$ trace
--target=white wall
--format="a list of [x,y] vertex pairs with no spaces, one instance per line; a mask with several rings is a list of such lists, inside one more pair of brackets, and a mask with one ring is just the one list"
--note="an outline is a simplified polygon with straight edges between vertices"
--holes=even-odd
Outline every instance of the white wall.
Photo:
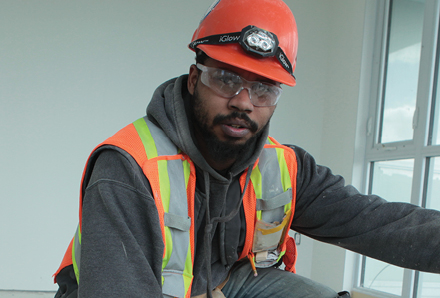
[[[174,1],[170,0],[152,1],[83,0],[71,1],[48,0],[40,1],[9,0],[0,2],[0,200],[0,289],[39,290],[56,290],[50,277],[58,266],[77,224],[78,190],[84,162],[93,147],[123,126],[144,115],[146,106],[155,87],[163,81],[186,72],[193,59],[193,54],[186,47],[202,15],[212,1],[206,0]],[[322,164],[330,165],[336,173],[344,174],[350,180],[352,170],[363,31],[365,1],[335,0],[286,0],[296,17],[299,31],[299,54],[296,74],[298,85],[293,88],[286,88],[272,122],[272,135],[282,142],[296,144],[306,149]],[[342,287],[345,251],[316,243],[304,238],[299,250],[298,272],[327,284],[339,291]]]

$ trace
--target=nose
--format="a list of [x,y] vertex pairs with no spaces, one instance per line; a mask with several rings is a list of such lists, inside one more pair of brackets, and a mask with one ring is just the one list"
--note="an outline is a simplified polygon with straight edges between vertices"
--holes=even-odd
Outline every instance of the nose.
[[228,104],[229,108],[240,111],[248,112],[252,112],[254,108],[254,106],[251,101],[250,96],[250,89],[247,87],[243,86],[237,93],[236,95],[229,100]]

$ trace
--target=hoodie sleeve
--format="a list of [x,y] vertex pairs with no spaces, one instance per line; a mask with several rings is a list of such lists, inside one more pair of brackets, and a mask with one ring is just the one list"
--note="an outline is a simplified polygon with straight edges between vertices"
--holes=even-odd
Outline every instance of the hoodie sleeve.
[[402,267],[429,272],[440,273],[440,211],[425,209],[412,204],[388,202],[376,195],[362,195],[351,185],[346,186],[343,178],[332,174],[331,170],[325,167],[317,165],[312,157],[306,152],[300,148],[291,146],[297,155],[298,167],[296,209],[291,228],[314,239],[335,245]]
[[82,221],[82,237],[79,291],[79,297],[162,297],[161,282],[161,275],[163,244],[157,211],[148,181],[142,173],[141,169],[129,155],[120,149],[112,147],[114,149],[100,151],[93,166],[91,176],[86,188],[83,202]]

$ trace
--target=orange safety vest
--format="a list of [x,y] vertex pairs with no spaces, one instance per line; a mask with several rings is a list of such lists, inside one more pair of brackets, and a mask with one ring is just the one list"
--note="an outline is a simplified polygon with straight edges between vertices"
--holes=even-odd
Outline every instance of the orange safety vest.
[[[142,169],[150,184],[159,215],[164,245],[162,275],[162,288],[164,294],[175,297],[190,297],[193,277],[194,248],[194,201],[196,174],[193,162],[171,142],[162,130],[144,117],[127,126],[95,148],[107,145],[119,147],[129,153]],[[291,148],[282,145],[269,137],[259,158],[254,164],[243,200],[246,222],[246,234],[244,247],[238,259],[248,257],[254,268],[271,266],[279,262],[282,257],[288,271],[295,272],[296,254],[296,246],[294,241],[288,234],[295,208],[296,181],[297,169],[296,155]],[[73,265],[77,281],[79,280],[83,193],[90,156],[83,173],[80,197],[79,223],[77,231],[68,248],[61,264],[54,277],[65,267]],[[240,177],[240,184],[243,192],[246,182],[247,169]]]

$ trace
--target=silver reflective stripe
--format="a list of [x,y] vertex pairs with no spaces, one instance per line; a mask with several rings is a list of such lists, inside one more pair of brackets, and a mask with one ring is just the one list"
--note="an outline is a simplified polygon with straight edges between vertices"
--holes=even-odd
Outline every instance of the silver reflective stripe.
[[168,171],[170,186],[170,198],[168,215],[165,216],[164,221],[179,217],[186,220],[181,224],[188,225],[184,230],[173,228],[176,224],[172,221],[164,224],[170,228],[170,230],[172,241],[172,252],[167,264],[163,270],[164,283],[163,286],[163,293],[178,296],[175,292],[178,291],[179,294],[185,293],[184,283],[182,274],[185,268],[185,264],[190,243],[189,230],[191,223],[191,219],[188,218],[188,210],[186,188],[183,168],[181,160],[170,160],[168,163]]
[[147,119],[145,115],[144,119],[153,138],[154,139],[157,150],[157,152],[159,156],[164,155],[176,155],[178,152],[177,148],[171,140],[166,136],[164,132],[153,123]]
[[290,187],[287,191],[280,194],[272,198],[265,199],[261,199],[257,200],[257,205],[256,207],[258,211],[262,210],[264,211],[278,208],[279,207],[284,207],[284,205],[286,205],[291,202],[292,198],[292,190]]
[[[260,156],[258,165],[262,178],[262,198],[257,198],[259,199],[268,200],[276,197],[284,192],[284,191],[281,179],[281,174],[278,159],[277,153],[275,148],[265,148]],[[262,220],[271,223],[277,221],[281,222],[284,216],[284,206],[278,206],[280,207],[270,210],[265,210],[262,213]]]
[[169,295],[173,297],[184,297],[185,295],[184,286],[184,282],[182,276],[182,272],[178,270],[170,270],[164,269],[162,273],[162,275],[164,278],[164,282],[162,286],[162,291],[165,297],[168,297],[165,295]]

